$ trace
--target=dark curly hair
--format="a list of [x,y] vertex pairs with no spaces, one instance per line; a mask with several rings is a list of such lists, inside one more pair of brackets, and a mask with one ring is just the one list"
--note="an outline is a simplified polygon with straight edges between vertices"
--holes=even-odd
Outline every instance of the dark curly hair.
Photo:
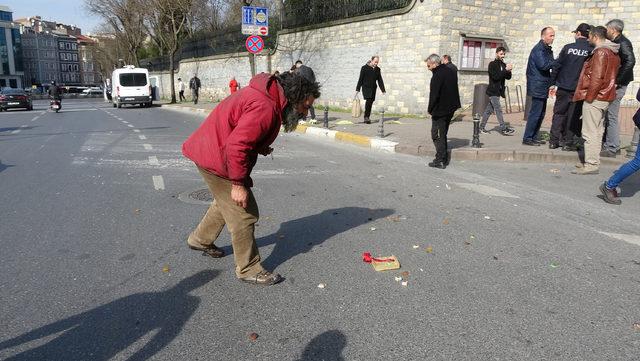
[[278,78],[280,84],[283,88],[286,98],[289,104],[297,105],[301,103],[310,96],[312,96],[317,99],[321,96],[320,90],[320,86],[318,82],[312,82],[299,73],[295,72],[294,73],[286,72],[279,75]]

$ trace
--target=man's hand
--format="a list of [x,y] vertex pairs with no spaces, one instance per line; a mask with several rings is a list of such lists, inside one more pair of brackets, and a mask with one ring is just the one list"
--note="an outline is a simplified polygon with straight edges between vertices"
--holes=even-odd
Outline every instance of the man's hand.
[[239,206],[246,209],[247,208],[248,198],[248,191],[246,187],[239,185],[232,185],[231,193],[231,197],[234,202]]
[[507,64],[506,66],[506,70],[509,71],[511,71],[513,69],[513,65],[511,64]]

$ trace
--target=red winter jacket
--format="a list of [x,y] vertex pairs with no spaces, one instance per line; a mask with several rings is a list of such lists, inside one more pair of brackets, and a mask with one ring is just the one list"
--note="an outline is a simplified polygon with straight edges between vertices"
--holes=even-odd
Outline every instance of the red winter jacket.
[[209,115],[201,125],[185,142],[182,148],[183,154],[197,165],[223,178],[230,180],[234,184],[250,187],[254,184],[249,176],[256,163],[258,154],[267,155],[270,146],[278,136],[282,122],[282,112],[287,102],[282,88],[275,78],[266,73],[261,73],[253,78],[248,86],[231,95],[222,101]]

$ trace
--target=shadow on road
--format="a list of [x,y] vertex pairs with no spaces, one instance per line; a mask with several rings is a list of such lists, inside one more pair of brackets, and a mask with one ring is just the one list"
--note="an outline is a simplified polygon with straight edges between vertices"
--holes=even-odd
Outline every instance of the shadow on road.
[[[21,130],[27,130],[35,128],[36,127],[30,126],[26,127],[8,127],[0,128],[0,133],[9,132],[20,129]],[[7,134],[2,134],[5,135]]]
[[14,167],[13,165],[9,165],[2,163],[1,159],[0,161],[0,172],[4,171],[5,170],[10,167]]
[[178,335],[185,324],[198,308],[201,299],[188,294],[212,280],[218,275],[218,271],[206,270],[184,279],[167,291],[140,293],[128,296],[77,315],[72,316],[31,331],[12,339],[0,342],[0,350],[11,348],[36,340],[56,335],[51,341],[8,358],[5,360],[49,360],[82,361],[86,360],[101,361],[110,359],[150,332],[155,331],[155,335],[127,360],[146,360],[151,358],[166,346]]
[[620,184],[621,192],[620,197],[627,198],[634,197],[640,190],[640,173],[635,173],[627,178]]
[[323,333],[313,338],[305,348],[300,359],[297,361],[315,361],[319,360],[330,361],[343,361],[342,352],[346,345],[347,344],[346,337],[341,331],[336,330],[332,330]]
[[315,246],[320,244],[330,238],[371,221],[391,215],[395,212],[390,209],[373,209],[358,207],[346,207],[327,210],[317,214],[281,223],[279,230],[273,234],[257,240],[258,247],[263,247],[271,244],[275,244],[273,251],[262,263],[267,269],[273,269],[299,254],[308,252]]

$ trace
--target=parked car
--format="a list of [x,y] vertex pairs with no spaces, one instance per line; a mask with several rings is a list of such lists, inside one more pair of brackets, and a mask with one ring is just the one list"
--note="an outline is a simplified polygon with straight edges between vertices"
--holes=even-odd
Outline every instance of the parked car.
[[82,91],[81,96],[87,97],[88,96],[93,96],[97,95],[102,96],[103,94],[103,90],[99,88],[90,88]]
[[3,88],[0,92],[0,111],[5,111],[9,109],[16,108],[23,108],[27,110],[33,110],[32,100],[30,95],[26,93],[23,89],[9,88]]

